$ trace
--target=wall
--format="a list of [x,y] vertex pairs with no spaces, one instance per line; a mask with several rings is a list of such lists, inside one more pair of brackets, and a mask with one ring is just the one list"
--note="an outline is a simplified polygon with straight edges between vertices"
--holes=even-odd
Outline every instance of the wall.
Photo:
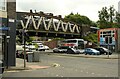
[[[9,66],[15,66],[16,64],[16,19],[15,21],[16,17],[16,4],[15,0],[12,0],[15,2],[7,2],[7,14],[9,23],[8,21],[8,27],[10,27],[10,29],[8,33],[8,34],[10,37],[10,39],[8,45],[8,62]],[[9,1],[10,0],[8,0],[8,1]]]
[[57,41],[55,40],[51,40],[53,41],[44,42],[44,45],[46,45],[50,48],[52,49],[58,46]]

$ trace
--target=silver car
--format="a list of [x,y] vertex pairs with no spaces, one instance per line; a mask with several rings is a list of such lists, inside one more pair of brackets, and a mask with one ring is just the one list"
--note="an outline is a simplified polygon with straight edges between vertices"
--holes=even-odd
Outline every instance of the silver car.
[[70,47],[66,46],[61,46],[57,48],[54,48],[53,51],[55,53],[66,53],[68,48]]

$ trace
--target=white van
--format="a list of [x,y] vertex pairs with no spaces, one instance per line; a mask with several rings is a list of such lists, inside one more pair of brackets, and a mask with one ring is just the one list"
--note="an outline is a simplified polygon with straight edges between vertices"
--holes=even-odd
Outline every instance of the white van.
[[68,46],[72,48],[84,49],[85,47],[85,43],[83,39],[66,39],[62,41],[61,45],[64,46]]

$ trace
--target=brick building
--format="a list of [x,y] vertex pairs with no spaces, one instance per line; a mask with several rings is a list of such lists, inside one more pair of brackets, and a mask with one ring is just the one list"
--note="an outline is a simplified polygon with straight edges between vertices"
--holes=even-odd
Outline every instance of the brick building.
[[120,50],[120,28],[109,28],[105,29],[102,29],[98,30],[98,41],[101,47],[102,46],[108,48],[109,46],[109,49],[115,51],[115,52],[119,52]]

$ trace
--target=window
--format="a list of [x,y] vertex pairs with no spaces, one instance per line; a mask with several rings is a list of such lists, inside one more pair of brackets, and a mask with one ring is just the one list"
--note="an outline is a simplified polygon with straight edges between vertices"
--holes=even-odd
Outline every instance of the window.
[[78,41],[76,40],[67,40],[63,41],[63,43],[76,43]]
[[6,11],[6,0],[0,0],[0,10],[5,11]]
[[80,49],[84,49],[84,41],[78,41],[78,48]]

